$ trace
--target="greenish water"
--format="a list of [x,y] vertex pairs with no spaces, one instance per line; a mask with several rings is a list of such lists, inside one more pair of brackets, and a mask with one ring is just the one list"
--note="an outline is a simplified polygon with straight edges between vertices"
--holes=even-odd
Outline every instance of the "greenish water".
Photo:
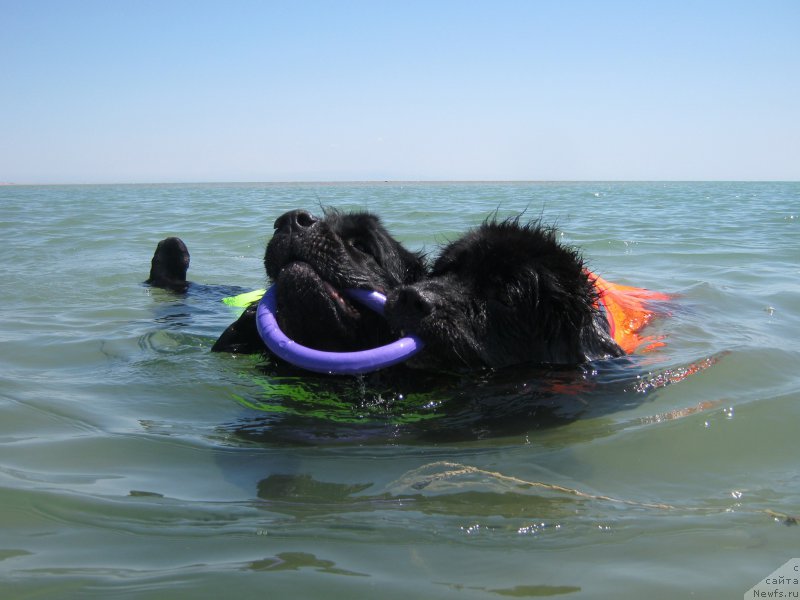
[[[786,515],[800,515],[800,183],[393,184],[389,183],[19,187],[0,187],[3,280],[0,336],[0,598],[251,598],[478,598],[555,596],[581,598],[736,598],[800,551],[800,527],[786,524]],[[263,286],[262,255],[276,216],[293,207],[319,210],[320,205],[373,210],[410,248],[430,250],[492,214],[526,213],[558,224],[566,241],[581,246],[591,268],[608,279],[677,295],[651,332],[665,336],[666,346],[623,368],[441,383],[367,384],[358,380],[280,379],[263,370],[256,358],[210,354],[209,347],[235,314],[216,298],[225,291],[199,287],[185,298],[142,287],[157,240],[180,234],[192,253],[191,280],[251,289]],[[516,418],[527,401],[544,403],[543,414],[569,413],[563,422]],[[708,367],[683,378],[693,364]]]

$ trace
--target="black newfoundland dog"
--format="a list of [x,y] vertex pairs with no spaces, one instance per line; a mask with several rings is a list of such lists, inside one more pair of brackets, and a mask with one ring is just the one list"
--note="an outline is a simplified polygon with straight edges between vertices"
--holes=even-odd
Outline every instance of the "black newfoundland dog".
[[522,225],[518,219],[488,221],[445,247],[424,280],[395,289],[387,296],[386,315],[394,330],[414,332],[427,343],[423,353],[413,358],[411,364],[429,368],[498,368],[525,363],[576,364],[625,354],[610,335],[608,319],[599,307],[598,295],[578,252],[558,243],[555,229],[543,227],[538,221]]
[[[535,363],[572,365],[625,354],[609,334],[609,324],[598,303],[598,295],[578,252],[559,243],[555,231],[536,222],[523,224],[517,219],[488,221],[446,246],[428,271],[423,255],[408,251],[386,231],[377,216],[366,213],[342,213],[330,210],[321,219],[304,210],[293,210],[275,220],[275,232],[266,249],[264,262],[269,280],[278,284],[278,322],[286,335],[304,345],[324,350],[347,351],[370,348],[393,341],[402,333],[415,333],[427,343],[423,351],[406,363],[411,367],[434,370],[469,370]],[[179,291],[185,290],[189,251],[177,237],[161,241],[153,258],[149,284]],[[250,306],[219,338],[211,350],[238,353],[267,352],[255,328],[255,305]],[[376,290],[386,294],[385,319],[347,299],[340,291],[346,288]]]

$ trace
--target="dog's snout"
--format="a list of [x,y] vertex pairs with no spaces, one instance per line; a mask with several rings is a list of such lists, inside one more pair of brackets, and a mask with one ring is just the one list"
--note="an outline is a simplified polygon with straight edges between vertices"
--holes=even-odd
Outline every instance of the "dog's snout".
[[421,291],[413,287],[403,287],[396,292],[395,307],[400,313],[417,318],[421,318],[430,314],[433,310],[433,305],[425,296]]
[[288,212],[277,218],[274,224],[274,229],[278,232],[288,233],[300,231],[311,227],[319,220],[309,212],[301,209],[297,209]]

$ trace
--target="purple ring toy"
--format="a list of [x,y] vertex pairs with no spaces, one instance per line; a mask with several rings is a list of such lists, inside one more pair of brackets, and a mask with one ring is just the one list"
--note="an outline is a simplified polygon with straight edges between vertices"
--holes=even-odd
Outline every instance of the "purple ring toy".
[[[401,362],[409,358],[421,350],[424,344],[417,336],[409,335],[389,344],[366,350],[350,352],[335,352],[312,349],[295,342],[287,337],[280,328],[275,317],[277,309],[276,286],[272,285],[263,296],[257,307],[256,323],[259,334],[271,352],[293,365],[310,371],[328,374],[360,374],[378,370]],[[360,302],[370,309],[382,315],[386,297],[378,292],[354,289],[346,289],[346,294]]]

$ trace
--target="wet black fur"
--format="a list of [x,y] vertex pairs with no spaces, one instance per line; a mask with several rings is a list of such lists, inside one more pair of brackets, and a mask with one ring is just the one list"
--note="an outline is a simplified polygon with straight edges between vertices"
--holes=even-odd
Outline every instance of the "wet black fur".
[[[427,274],[423,256],[407,250],[388,233],[377,216],[365,212],[343,213],[328,209],[320,219],[303,210],[293,210],[279,217],[263,259],[269,281],[278,283],[278,323],[287,335],[299,343],[324,350],[345,351],[369,348],[392,341],[403,332],[414,332],[426,342],[425,350],[408,362],[408,366],[432,370],[496,368],[528,363],[575,364],[624,354],[609,334],[606,317],[597,307],[597,295],[578,252],[558,242],[556,231],[537,222],[522,224],[519,219],[499,221],[492,219],[445,246]],[[180,238],[167,238],[158,244],[147,284],[180,292],[186,291],[189,253]],[[221,334],[211,350],[236,353],[267,352],[255,326],[255,304]],[[386,320],[341,295],[344,287],[377,290],[387,294]]]
[[[425,273],[424,257],[407,250],[388,233],[377,216],[365,212],[347,213],[327,209],[321,219],[304,210],[295,210],[280,216],[274,223],[275,232],[265,251],[264,264],[270,281],[278,284],[276,319],[286,335],[303,345],[329,351],[349,351],[369,348],[392,341],[393,334],[386,320],[342,295],[341,290],[349,287],[387,292],[399,285],[412,283],[422,278]],[[213,351],[246,353],[265,352],[266,348],[258,335],[255,324],[255,306],[251,306],[226,330],[212,347]]]
[[489,220],[445,247],[434,264],[430,276],[417,283],[397,288],[388,294],[386,315],[395,330],[414,332],[426,342],[426,348],[407,364],[414,367],[455,369],[497,368],[526,363],[575,364],[625,354],[609,335],[607,319],[597,307],[597,295],[578,252],[559,243],[555,230],[535,222],[523,225],[518,218],[503,221]]
[[149,278],[144,282],[154,287],[163,288],[178,292],[185,292],[189,285],[186,279],[186,275],[190,264],[190,257],[187,247],[181,239],[176,237],[169,237],[159,242],[151,262],[151,268]]

